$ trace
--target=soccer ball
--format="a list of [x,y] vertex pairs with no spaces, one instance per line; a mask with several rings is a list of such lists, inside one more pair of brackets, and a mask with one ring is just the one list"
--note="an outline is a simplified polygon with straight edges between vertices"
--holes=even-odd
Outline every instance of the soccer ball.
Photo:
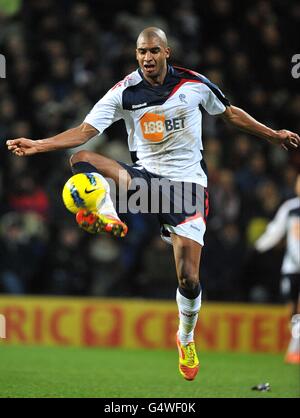
[[63,201],[67,209],[71,212],[75,214],[81,209],[86,209],[90,211],[95,211],[96,209],[101,203],[105,196],[106,190],[101,180],[101,178],[91,173],[80,173],[71,177],[66,183],[63,188],[62,195]]

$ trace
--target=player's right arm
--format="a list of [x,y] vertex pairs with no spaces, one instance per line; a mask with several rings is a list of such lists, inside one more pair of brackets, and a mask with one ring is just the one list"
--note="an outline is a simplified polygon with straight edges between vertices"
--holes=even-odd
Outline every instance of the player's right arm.
[[36,140],[25,138],[21,138],[9,140],[6,143],[9,150],[14,154],[18,156],[28,156],[41,153],[76,147],[85,143],[90,139],[98,134],[99,132],[96,128],[85,122],[74,128],[70,129],[52,137]]
[[116,121],[122,118],[122,92],[124,88],[125,81],[122,81],[115,86],[104,95],[95,105],[86,117],[82,124],[77,127],[70,129],[52,137],[44,139],[34,140],[23,138],[13,139],[6,142],[8,149],[14,154],[18,156],[27,156],[52,151],[76,147],[85,143],[90,139],[95,136],[102,133],[106,128]]

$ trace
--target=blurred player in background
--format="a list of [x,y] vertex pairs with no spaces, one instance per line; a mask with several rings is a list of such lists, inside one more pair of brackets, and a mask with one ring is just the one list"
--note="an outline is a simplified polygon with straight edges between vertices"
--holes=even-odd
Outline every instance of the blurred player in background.
[[[72,170],[74,174],[84,172],[95,173],[100,176],[106,188],[106,198],[97,212],[79,211],[76,217],[78,224],[89,232],[95,233],[106,232],[121,237],[126,235],[127,227],[119,218],[111,200],[109,186],[104,176],[129,187],[133,180],[143,178],[147,183],[151,194],[151,179],[163,179],[167,182],[174,182],[181,186],[192,184],[192,196],[181,195],[182,201],[195,200],[199,203],[198,208],[194,213],[181,212],[159,213],[158,218],[164,238],[173,244],[174,255],[178,279],[177,300],[179,312],[179,329],[177,335],[177,343],[179,354],[179,371],[186,380],[193,380],[198,372],[199,364],[194,342],[194,332],[201,304],[201,290],[199,278],[199,268],[208,211],[207,178],[202,154],[201,115],[199,104],[211,115],[221,115],[223,119],[239,129],[285,148],[289,146],[298,147],[300,140],[298,134],[285,130],[276,131],[260,123],[238,107],[232,106],[217,86],[212,83],[205,77],[193,71],[169,65],[167,61],[171,52],[164,32],[158,28],[150,27],[142,31],[137,40],[136,56],[139,68],[114,86],[94,107],[81,125],[52,137],[35,141],[30,139],[22,138],[7,141],[8,149],[18,156],[24,156],[78,146],[102,132],[115,121],[124,119],[128,135],[128,144],[134,164],[130,166],[89,151],[80,151],[71,157]],[[170,201],[174,205],[174,195],[170,194]]]
[[275,246],[284,238],[286,238],[286,248],[281,271],[282,275],[282,281],[281,286],[283,295],[290,305],[291,329],[294,330],[287,352],[285,359],[286,363],[291,363],[300,364],[300,176],[298,174],[295,189],[297,197],[285,201],[279,208],[275,217],[269,224],[264,234],[256,241],[255,248],[260,252],[267,251]]

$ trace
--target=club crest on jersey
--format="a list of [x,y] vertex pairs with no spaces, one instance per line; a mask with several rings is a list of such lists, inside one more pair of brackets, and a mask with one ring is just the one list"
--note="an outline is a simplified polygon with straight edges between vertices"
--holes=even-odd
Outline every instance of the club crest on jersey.
[[188,104],[187,100],[186,99],[186,95],[185,94],[181,94],[180,93],[179,98],[182,103]]
[[166,132],[175,131],[179,130],[184,129],[185,118],[179,117],[170,119],[166,119],[165,115],[161,114],[147,113],[140,119],[140,123],[144,139],[148,140],[152,142],[161,142],[164,138]]

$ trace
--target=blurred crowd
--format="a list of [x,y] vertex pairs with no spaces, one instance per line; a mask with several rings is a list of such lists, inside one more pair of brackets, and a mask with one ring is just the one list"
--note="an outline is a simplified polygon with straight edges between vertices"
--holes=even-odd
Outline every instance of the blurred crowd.
[[[297,33],[300,23],[300,3],[292,0],[256,0],[245,2],[230,0],[195,1],[191,0],[166,2],[151,0],[102,2],[98,0],[25,0],[0,1],[0,53],[6,57],[7,77],[0,82],[0,293],[31,294],[131,296],[173,298],[176,287],[176,276],[172,256],[172,248],[160,240],[156,218],[144,215],[126,216],[130,232],[124,240],[91,236],[78,229],[73,216],[66,211],[61,200],[61,189],[71,173],[67,162],[73,150],[38,155],[27,159],[14,157],[6,151],[5,140],[11,138],[24,137],[37,139],[51,136],[81,123],[90,109],[110,87],[136,68],[135,55],[135,38],[144,27],[157,26],[166,30],[173,53],[171,62],[204,74],[220,87],[233,104],[243,108],[260,121],[276,129],[286,128],[300,133],[300,107],[299,80],[293,79],[291,73],[291,57],[298,52]],[[217,118],[204,114],[203,123],[204,153],[209,173],[210,213],[201,270],[201,278],[206,299],[213,300],[265,302],[279,302],[280,267],[284,243],[263,255],[253,251],[253,244],[283,201],[294,196],[294,182],[300,167],[299,151],[286,152],[263,141],[232,129]],[[87,143],[87,147],[130,164],[125,127],[118,121],[102,135]]]

